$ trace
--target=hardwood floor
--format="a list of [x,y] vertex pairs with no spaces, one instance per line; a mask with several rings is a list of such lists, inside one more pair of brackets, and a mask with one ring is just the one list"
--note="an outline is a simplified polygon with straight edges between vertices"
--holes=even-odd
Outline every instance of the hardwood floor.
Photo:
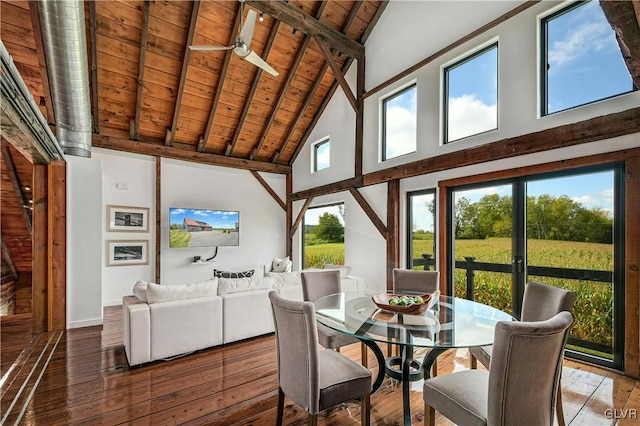
[[[1,406],[2,424],[47,425],[114,425],[118,424],[149,425],[271,425],[275,423],[277,395],[277,369],[274,336],[270,335],[202,351],[180,358],[132,368],[128,368],[122,344],[120,307],[105,308],[105,325],[36,336],[31,344],[19,355],[13,369],[2,371]],[[565,417],[568,425],[636,425],[640,403],[640,387],[637,381],[615,373],[572,361],[565,361],[562,380]],[[402,420],[401,389],[387,378],[379,391],[371,397],[372,425],[400,425]],[[359,425],[359,403],[354,401],[319,414],[320,425]],[[450,351],[438,361],[440,374],[468,368],[467,350]],[[411,387],[412,417],[414,425],[423,424],[422,382],[414,382]],[[285,424],[306,425],[306,413],[287,399],[285,410]],[[343,349],[342,353],[359,361],[361,356],[358,344]],[[438,414],[437,425],[452,425]],[[371,356],[368,365],[376,366],[375,358]]]

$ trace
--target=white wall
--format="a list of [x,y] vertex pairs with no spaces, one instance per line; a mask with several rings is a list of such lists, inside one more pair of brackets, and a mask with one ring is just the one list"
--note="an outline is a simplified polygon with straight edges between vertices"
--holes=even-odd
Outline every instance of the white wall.
[[103,254],[102,231],[103,227],[102,184],[102,163],[98,159],[66,156],[67,198],[67,289],[66,293],[67,311],[67,328],[73,328],[102,324],[102,264]]
[[[270,262],[273,257],[283,257],[285,253],[285,212],[249,171],[205,165],[175,160],[163,159],[161,165],[161,284],[175,284],[206,280],[211,277],[213,269],[236,271],[256,269],[256,274],[261,273],[261,264]],[[220,247],[214,264],[191,264],[193,256],[209,257],[213,256],[214,249],[192,248],[169,248],[169,207],[235,210],[240,211],[240,245],[236,247]],[[284,175],[261,173],[261,175],[284,201],[286,180]]]
[[[154,157],[102,149],[92,148],[92,155],[94,159],[102,161],[102,238],[105,248],[105,254],[102,258],[102,297],[104,306],[118,305],[122,304],[122,296],[130,294],[134,283],[139,280],[153,281],[155,277],[155,176],[156,162]],[[148,242],[148,265],[107,266],[106,243],[110,240],[144,240]],[[113,232],[107,231],[108,216],[107,210],[108,205],[119,206],[124,206],[149,209],[148,220],[149,228],[147,232]]]

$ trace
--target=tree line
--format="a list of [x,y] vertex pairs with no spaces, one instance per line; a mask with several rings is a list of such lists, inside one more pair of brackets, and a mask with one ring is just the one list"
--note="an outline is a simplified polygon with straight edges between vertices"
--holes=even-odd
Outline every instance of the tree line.
[[[613,220],[609,212],[600,208],[587,209],[581,203],[574,201],[566,195],[557,197],[546,194],[537,197],[533,196],[527,197],[526,231],[527,237],[532,239],[573,241],[612,244],[613,239]],[[472,203],[469,199],[462,197],[456,202],[455,215],[455,239],[484,239],[492,237],[512,237],[512,196],[484,195],[478,202]]]

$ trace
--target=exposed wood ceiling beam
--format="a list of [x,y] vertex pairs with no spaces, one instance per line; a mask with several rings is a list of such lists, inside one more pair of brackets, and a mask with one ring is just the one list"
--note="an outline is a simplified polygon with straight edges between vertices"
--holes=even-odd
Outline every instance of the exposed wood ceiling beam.
[[44,101],[46,110],[46,118],[49,123],[55,123],[55,117],[48,76],[46,58],[45,58],[43,41],[38,9],[37,1],[31,0],[29,3],[29,8],[30,12],[34,38],[35,39],[36,49],[40,71],[40,77],[42,82],[43,88]]
[[600,5],[607,19],[614,30],[623,57],[636,87],[640,87],[640,0],[628,1],[605,1],[601,0]]
[[[283,144],[281,146],[276,152],[272,160],[273,163],[278,163],[281,155],[286,149],[291,141],[292,136],[315,94],[329,65],[326,60],[321,67],[301,106],[288,131],[283,140]],[[360,9],[364,3],[359,1],[354,4],[342,28],[341,32],[345,35],[353,23]],[[334,53],[336,49],[332,49],[332,53]]]
[[344,76],[342,71],[338,65],[335,61],[329,47],[319,38],[315,38],[316,41],[325,57],[326,62],[328,63],[333,72],[335,78],[339,84],[343,91],[347,99],[356,113],[358,112],[358,102]]
[[9,273],[14,280],[17,281],[19,277],[12,257],[5,243],[5,238],[3,237],[0,242],[1,244],[1,248],[2,256],[6,265],[9,269]]
[[364,56],[365,52],[364,45],[350,39],[343,34],[324,24],[284,1],[280,0],[261,1],[255,0],[245,0],[246,4],[279,20],[303,32],[311,37],[317,37],[321,39],[330,46],[342,52],[351,57],[358,58]]
[[[232,155],[243,127],[245,120],[250,108],[262,75],[263,69],[258,67],[255,74],[241,114],[228,149],[226,155],[230,156]],[[267,58],[272,47],[280,24],[280,22],[276,20],[273,25],[269,34],[263,53],[262,57]]]
[[89,46],[90,86],[91,93],[90,94],[91,101],[92,123],[93,132],[97,134],[100,132],[99,127],[99,108],[98,89],[97,66],[97,29],[96,6],[94,0],[89,2]]
[[219,155],[185,150],[186,146],[182,143],[180,147],[173,147],[167,146],[160,140],[149,142],[133,141],[126,139],[101,135],[93,135],[92,140],[92,146],[102,148],[153,156],[158,156],[167,158],[219,166],[281,174],[287,174],[291,173],[291,168],[286,166],[237,158],[227,157],[223,155]]
[[[204,143],[197,151],[204,152],[211,131],[218,107],[220,98],[221,98],[224,85],[233,53],[233,49],[225,51],[222,67],[220,71],[218,82],[214,95],[207,123],[203,137]],[[234,22],[230,37],[229,45],[232,45],[235,41],[236,35],[240,26],[241,17],[240,13],[236,13],[236,18]],[[228,148],[226,152],[230,152]]]
[[286,204],[281,199],[278,195],[273,189],[260,174],[256,171],[252,170],[251,173],[272,197],[281,208],[286,211]]
[[[280,89],[276,102],[272,109],[261,136],[257,144],[253,149],[251,153],[251,159],[255,159],[258,155],[261,148],[275,120],[278,111],[295,76],[298,68],[306,51],[310,38],[308,35],[303,36],[286,78]],[[326,2],[322,2],[316,14],[317,18],[321,16],[327,3]]]
[[297,192],[290,195],[290,200],[295,201],[314,196],[325,195],[355,188],[383,183],[396,179],[402,179],[445,170],[472,165],[573,146],[640,132],[640,107],[629,110],[598,117],[507,139],[467,149],[462,152],[453,152],[405,164],[401,167],[392,167],[335,183]]
[[2,156],[7,170],[8,176],[11,182],[18,200],[19,201],[29,235],[33,235],[32,226],[32,217],[29,203],[23,192],[19,177],[9,146],[8,142],[2,140]]
[[149,20],[150,0],[145,0],[143,8],[143,18],[141,32],[139,55],[138,70],[137,87],[135,109],[135,117],[133,121],[133,125],[130,131],[130,139],[135,140],[139,140],[139,129],[144,85],[144,81],[146,57],[148,34]]
[[176,101],[172,121],[171,128],[169,129],[168,136],[166,143],[169,147],[173,145],[177,131],[177,126],[180,114],[189,65],[191,51],[188,46],[192,45],[199,13],[200,5],[200,1],[194,1],[193,6],[187,40],[184,49],[184,53],[181,72]]
[[[306,142],[309,136],[337,88],[338,83],[335,80],[331,87],[325,96],[322,102],[304,133],[300,139],[293,154],[289,160],[288,164],[292,165]],[[368,39],[375,26],[382,15],[388,4],[388,1],[381,1],[374,16],[360,38],[360,42],[364,45]],[[353,62],[353,58],[347,58],[342,67],[342,72],[344,76]]]

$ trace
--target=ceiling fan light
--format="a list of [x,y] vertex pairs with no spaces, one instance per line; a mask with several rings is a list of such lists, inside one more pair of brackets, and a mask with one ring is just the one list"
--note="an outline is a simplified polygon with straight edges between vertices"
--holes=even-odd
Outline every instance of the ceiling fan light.
[[260,12],[259,17],[259,21],[262,22],[264,21],[264,17],[263,12]]

